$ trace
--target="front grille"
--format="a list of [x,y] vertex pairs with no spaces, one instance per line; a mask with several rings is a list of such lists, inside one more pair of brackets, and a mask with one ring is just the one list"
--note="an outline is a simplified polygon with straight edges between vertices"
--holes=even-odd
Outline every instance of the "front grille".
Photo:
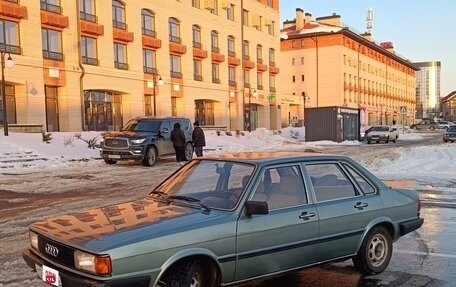
[[74,268],[74,249],[70,247],[49,239],[40,235],[39,235],[38,239],[38,244],[39,252],[44,256],[53,262],[57,262],[66,266]]
[[129,144],[128,145],[128,140],[124,139],[114,138],[109,138],[105,140],[105,147],[116,148],[128,148]]

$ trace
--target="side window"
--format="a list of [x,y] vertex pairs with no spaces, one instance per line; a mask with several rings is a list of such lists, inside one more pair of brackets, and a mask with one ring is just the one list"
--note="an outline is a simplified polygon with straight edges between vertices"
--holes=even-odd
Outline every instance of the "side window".
[[181,129],[184,131],[188,131],[190,127],[190,122],[187,120],[182,120],[180,121],[181,127]]
[[169,121],[162,121],[160,128],[160,132],[163,133],[169,133],[171,132],[171,128],[170,123]]
[[356,190],[352,183],[342,171],[336,163],[322,163],[320,164],[312,164],[306,165],[306,170],[309,175],[311,179],[316,199],[318,202],[322,201],[333,200],[342,198],[353,197],[357,195]]
[[364,177],[361,176],[359,172],[358,172],[350,166],[348,165],[344,165],[350,174],[355,180],[357,182],[361,189],[364,194],[373,194],[377,191],[376,190],[370,183],[366,181]]
[[307,198],[305,192],[302,176],[298,165],[292,166],[271,168],[264,171],[253,195],[252,200],[267,201],[270,210],[290,207],[300,205],[307,203]]

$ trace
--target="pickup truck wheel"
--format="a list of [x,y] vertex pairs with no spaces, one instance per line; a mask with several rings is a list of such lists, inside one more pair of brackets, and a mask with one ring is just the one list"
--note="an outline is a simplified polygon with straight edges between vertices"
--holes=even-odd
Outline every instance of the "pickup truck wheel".
[[152,166],[156,163],[158,155],[157,151],[155,147],[151,146],[152,147],[149,147],[142,161],[143,166]]
[[188,161],[192,159],[193,158],[193,154],[194,150],[193,145],[191,143],[187,143],[185,147],[185,159]]
[[167,279],[166,286],[185,287],[209,287],[209,284],[206,284],[207,280],[204,276],[205,276],[204,271],[200,262],[200,261],[189,260],[178,264],[171,270]]
[[106,164],[115,164],[118,162],[115,160],[110,159],[106,159],[104,160]]
[[389,263],[392,255],[392,249],[393,249],[391,236],[386,228],[382,226],[378,226],[369,231],[360,248],[357,255],[352,258],[355,267],[361,272],[369,275],[376,274],[380,273],[385,270]]

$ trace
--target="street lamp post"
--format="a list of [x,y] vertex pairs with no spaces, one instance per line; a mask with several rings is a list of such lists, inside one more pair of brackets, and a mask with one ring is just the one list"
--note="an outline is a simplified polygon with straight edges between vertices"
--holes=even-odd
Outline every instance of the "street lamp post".
[[[153,76],[153,114],[155,118],[157,114],[156,109],[156,94],[157,96],[156,90],[156,86],[159,85],[159,86],[163,85],[164,82],[163,81],[161,75],[154,73]],[[157,77],[158,75],[158,79],[157,81]]]
[[[8,127],[7,114],[6,107],[7,109],[6,96],[6,85],[4,75],[4,70],[5,66],[8,68],[13,68],[15,64],[11,57],[10,53],[2,51],[0,57],[1,55],[1,91],[2,95],[3,123],[4,135],[8,137]],[[5,55],[8,54],[8,58],[5,62]]]

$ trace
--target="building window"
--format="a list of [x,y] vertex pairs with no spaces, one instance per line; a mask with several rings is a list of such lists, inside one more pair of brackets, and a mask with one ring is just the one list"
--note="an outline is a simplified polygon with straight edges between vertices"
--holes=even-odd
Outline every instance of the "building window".
[[261,45],[257,45],[257,50],[256,48],[257,56],[256,54],[257,58],[257,62],[261,64],[263,63],[262,51],[262,47]]
[[142,26],[142,34],[147,36],[156,37],[155,22],[155,15],[151,12],[149,10],[143,9],[141,10]]
[[301,57],[301,65],[305,64],[304,63],[304,57]]
[[227,39],[228,47],[228,55],[234,57],[236,56],[235,49],[235,41],[234,37],[230,35],[230,37],[229,35]]
[[201,28],[197,25],[193,25],[192,29],[193,47],[198,48],[202,48],[201,37]]
[[292,81],[294,84],[296,80],[294,74],[292,77]]
[[210,126],[215,124],[215,120],[214,103],[213,101],[203,100],[195,100],[195,120],[199,121],[200,125],[206,126]]
[[126,30],[126,29],[125,8],[123,4],[117,0],[113,0],[112,3],[113,26],[115,28]]
[[150,116],[154,115],[153,108],[153,102],[155,101],[154,96],[155,95],[149,94],[144,94],[144,100],[145,116]]
[[295,64],[295,58],[292,58],[292,66],[296,65]]
[[244,70],[243,73],[244,84],[244,88],[250,88],[250,74],[249,70]]
[[60,0],[40,0],[40,9],[46,11],[53,13],[61,14],[62,10],[61,11]]
[[233,4],[229,4],[231,5],[226,9],[227,17],[228,20],[234,21],[234,6]]
[[19,28],[18,23],[5,20],[0,20],[0,51],[2,51],[16,54],[20,54],[19,34]]
[[84,20],[92,22],[96,22],[95,9],[95,5],[94,0],[79,0],[80,16],[81,19]]
[[156,66],[156,52],[153,50],[143,49],[143,69],[144,73],[151,74],[155,74],[157,73]]
[[275,85],[275,76],[271,74],[269,76],[269,90],[273,92],[277,91],[276,90]]
[[305,79],[304,75],[301,75],[301,81],[304,82],[305,80]]
[[269,65],[271,66],[275,66],[275,50],[271,48],[269,50]]
[[273,7],[273,0],[267,0],[266,3],[267,6],[272,7]]
[[82,61],[84,64],[93,65],[98,65],[97,52],[97,39],[83,36],[81,38],[81,45]]
[[258,72],[257,75],[257,90],[262,90],[264,89],[263,82],[263,73]]
[[219,65],[215,63],[212,63],[212,82],[215,83],[220,84],[220,80]]
[[219,48],[218,37],[218,33],[215,31],[211,31],[211,48],[212,52],[219,53]]
[[127,70],[128,69],[127,58],[127,46],[124,44],[118,43],[114,43],[114,55],[115,59],[114,60],[114,64],[115,68],[123,70]]
[[194,59],[193,62],[194,80],[197,81],[201,81],[203,80],[202,73],[202,61],[197,59]]
[[171,77],[178,78],[182,78],[181,67],[181,57],[177,55],[170,55],[170,65],[171,69],[170,74],[171,72]]
[[179,21],[175,18],[169,18],[169,40],[170,42],[181,43],[180,32],[180,25]]
[[244,41],[243,44],[243,59],[246,60],[250,60],[249,51],[249,43],[248,41]]
[[237,86],[236,79],[236,68],[231,66],[229,66],[228,69],[229,82],[229,86],[235,86],[233,87]]
[[210,9],[208,9],[210,13],[217,15],[218,15],[218,1],[212,1],[211,4],[214,4],[210,7],[207,7]]
[[200,0],[192,0],[192,6],[196,8],[200,8]]
[[272,20],[270,24],[266,25],[267,27],[267,31],[269,35],[274,35],[274,28],[275,22],[273,21]]
[[47,29],[42,28],[42,42],[43,58],[57,60],[63,60],[62,46],[61,37],[61,32],[59,31]]
[[244,10],[242,12],[242,22],[244,26],[249,26],[249,12],[250,11]]

